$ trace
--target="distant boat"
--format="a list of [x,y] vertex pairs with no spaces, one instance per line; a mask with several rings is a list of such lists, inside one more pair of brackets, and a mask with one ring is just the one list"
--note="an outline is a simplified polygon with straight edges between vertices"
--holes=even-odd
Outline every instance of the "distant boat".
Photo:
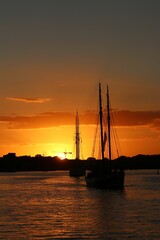
[[76,157],[74,161],[71,163],[73,163],[69,171],[69,176],[74,177],[78,177],[85,176],[86,172],[81,163],[80,156],[80,140],[79,123],[79,119],[78,112],[77,110],[76,117],[76,125],[75,123],[76,127],[75,136],[76,152]]
[[101,85],[99,82],[99,116],[100,124],[101,144],[101,155],[102,159],[100,160],[101,162],[97,167],[93,167],[93,169],[86,175],[85,180],[88,187],[98,188],[107,189],[122,189],[124,186],[124,180],[125,176],[124,171],[120,169],[112,170],[111,163],[111,134],[110,127],[111,129],[110,122],[110,109],[109,90],[107,85],[107,119],[108,131],[107,138],[108,146],[109,160],[104,157],[105,144],[106,138],[106,134],[104,134],[103,129],[103,117],[102,104],[101,89]]

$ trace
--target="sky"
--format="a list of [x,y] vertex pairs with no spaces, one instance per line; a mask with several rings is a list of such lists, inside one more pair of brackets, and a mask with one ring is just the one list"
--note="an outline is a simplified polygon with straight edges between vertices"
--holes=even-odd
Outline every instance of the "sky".
[[105,109],[105,98],[106,86],[109,86],[111,102],[119,145],[119,155],[132,156],[139,154],[160,154],[160,100],[159,96],[160,86],[160,30],[159,26],[160,18],[160,1],[154,0],[60,0],[0,0],[0,7],[0,133],[1,137],[0,144],[0,157],[10,152],[15,152],[17,156],[41,154],[45,156],[54,156],[64,152],[72,152],[72,154],[65,154],[67,158],[75,158],[75,117],[77,109],[79,114],[81,143],[81,158],[85,159],[92,156],[93,152],[98,110],[98,83],[101,82],[103,95],[103,105]]

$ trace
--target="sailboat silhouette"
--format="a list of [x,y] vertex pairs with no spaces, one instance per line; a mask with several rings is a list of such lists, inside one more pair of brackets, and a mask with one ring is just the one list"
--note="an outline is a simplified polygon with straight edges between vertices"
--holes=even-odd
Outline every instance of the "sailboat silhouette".
[[107,85],[107,114],[108,134],[108,139],[107,137],[108,142],[109,156],[109,160],[104,158],[104,154],[106,138],[103,131],[103,117],[102,104],[101,89],[101,85],[99,82],[99,117],[100,123],[101,143],[101,157],[102,155],[101,163],[99,167],[95,167],[87,174],[85,178],[87,186],[90,187],[101,188],[108,189],[106,188],[115,189],[120,189],[124,187],[124,179],[125,175],[123,171],[121,169],[114,171],[112,170],[111,165],[111,141],[110,126],[111,128],[110,121],[110,108],[109,93],[109,89]]
[[76,177],[85,176],[86,172],[84,168],[83,168],[81,163],[79,162],[81,161],[80,158],[80,140],[81,142],[80,138],[79,125],[79,117],[78,112],[77,110],[76,117],[76,124],[75,122],[76,127],[75,136],[76,152],[76,157],[73,164],[74,165],[70,168],[69,172],[69,176],[74,177]]

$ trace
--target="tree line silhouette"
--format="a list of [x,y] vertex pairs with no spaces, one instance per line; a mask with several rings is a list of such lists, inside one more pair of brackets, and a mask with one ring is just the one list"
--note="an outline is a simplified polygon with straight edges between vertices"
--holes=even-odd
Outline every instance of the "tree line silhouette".
[[[23,171],[49,171],[64,170],[68,170],[74,166],[78,160],[79,163],[78,167],[79,166],[85,169],[86,170],[91,170],[93,166],[94,167],[99,165],[102,163],[100,160],[93,158],[89,158],[86,160],[79,160],[64,159],[63,161],[58,157],[57,156],[53,157],[49,157],[38,155],[34,157],[28,156],[21,156],[17,157],[15,153],[7,153],[9,154],[2,156],[4,157],[0,157],[0,172]],[[136,169],[160,169],[160,154],[158,155],[138,155],[131,157],[122,156],[118,158],[111,161],[111,165],[112,169],[121,169],[126,170],[131,169],[129,170]],[[106,162],[108,161],[106,158]]]

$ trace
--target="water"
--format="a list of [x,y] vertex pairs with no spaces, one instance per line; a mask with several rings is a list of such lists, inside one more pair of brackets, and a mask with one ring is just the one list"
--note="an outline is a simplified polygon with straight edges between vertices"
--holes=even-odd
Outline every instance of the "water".
[[146,170],[144,171],[126,171],[125,187],[124,191],[99,190],[87,188],[83,177],[78,179],[69,177],[67,171],[57,172],[37,172],[5,173],[0,173],[0,239],[7,240],[17,240],[28,239],[35,240],[67,239],[96,239],[119,240],[123,239],[160,240],[160,175],[156,175],[156,170]]

